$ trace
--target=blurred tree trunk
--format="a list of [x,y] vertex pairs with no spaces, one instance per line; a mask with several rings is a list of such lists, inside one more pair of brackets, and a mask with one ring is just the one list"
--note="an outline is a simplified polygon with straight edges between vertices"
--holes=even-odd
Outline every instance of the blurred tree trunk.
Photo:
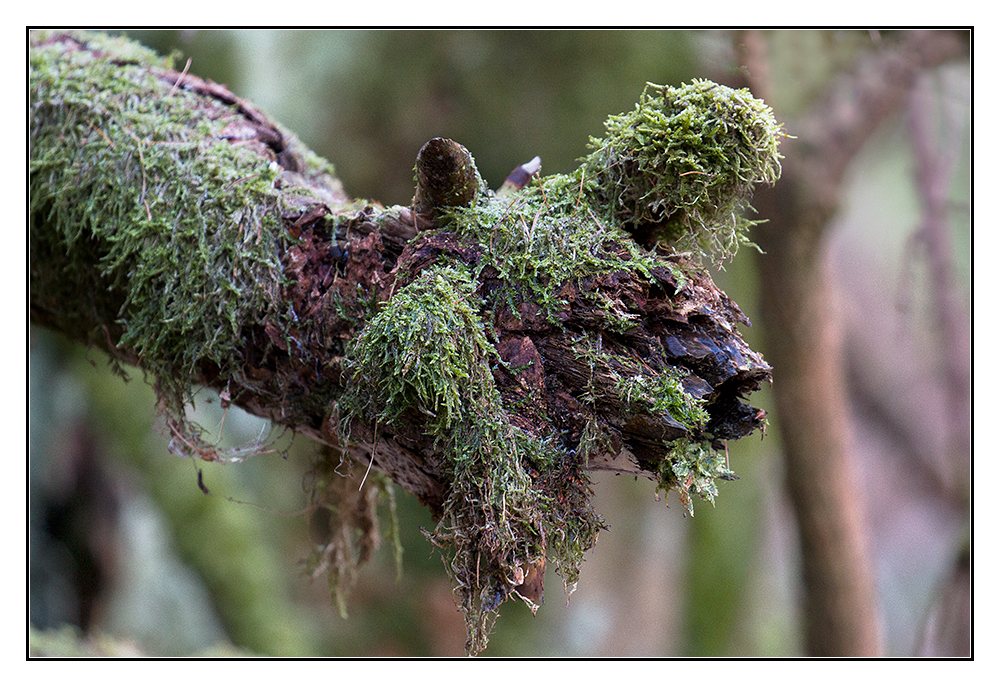
[[[852,471],[850,431],[841,347],[841,335],[826,258],[827,230],[839,204],[843,177],[850,162],[879,125],[906,105],[909,90],[921,70],[967,54],[962,35],[951,32],[909,32],[873,43],[873,49],[860,53],[851,71],[832,80],[825,94],[793,121],[777,111],[792,136],[781,148],[784,155],[782,178],[774,188],[760,190],[753,201],[761,217],[768,220],[755,234],[763,253],[758,260],[761,315],[765,324],[765,352],[774,369],[774,392],[785,452],[785,484],[798,526],[804,591],[804,617],[807,653],[816,656],[851,656],[878,655],[880,646],[873,579],[858,491]],[[736,35],[737,53],[747,83],[756,96],[772,103],[767,33],[745,32]]]

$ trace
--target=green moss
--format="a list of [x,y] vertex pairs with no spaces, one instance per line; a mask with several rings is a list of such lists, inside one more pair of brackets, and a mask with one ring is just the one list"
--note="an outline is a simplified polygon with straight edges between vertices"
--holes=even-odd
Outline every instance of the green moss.
[[436,436],[456,426],[468,424],[475,409],[469,405],[470,398],[493,388],[488,360],[493,348],[486,338],[476,309],[471,306],[475,287],[467,272],[448,268],[427,273],[400,291],[371,319],[358,338],[351,356],[355,379],[366,381],[364,385],[353,388],[342,402],[345,407],[379,409],[368,419],[381,425],[392,425],[411,410],[417,411],[428,423],[428,432]]
[[[68,263],[61,278],[77,282],[120,326],[121,335],[113,344],[136,352],[143,368],[155,374],[164,405],[180,416],[190,381],[199,366],[214,365],[221,380],[242,378],[235,351],[242,346],[245,324],[278,318],[284,310],[276,290],[283,276],[275,243],[280,234],[281,214],[275,184],[281,169],[247,148],[224,140],[222,131],[236,109],[222,107],[215,117],[192,118],[197,96],[183,89],[171,89],[147,69],[170,64],[132,43],[96,34],[79,34],[76,39],[91,50],[67,51],[47,42],[47,33],[32,34],[29,64],[30,191],[30,235],[32,243],[87,260],[90,252],[80,247],[93,246],[100,261],[102,288],[82,283],[93,265]],[[35,272],[32,260],[31,288],[44,292],[52,278]]]
[[687,513],[693,516],[693,505],[690,494],[694,493],[713,503],[719,492],[715,480],[720,478],[726,480],[734,479],[735,475],[729,470],[725,456],[713,448],[710,441],[692,441],[685,438],[667,443],[667,452],[658,474],[657,492],[668,492],[672,488],[676,490]]
[[602,139],[591,138],[592,153],[582,160],[584,187],[603,206],[609,208],[615,222],[649,229],[654,239],[664,242],[678,252],[695,252],[717,263],[732,256],[741,244],[748,242],[747,229],[754,223],[740,214],[748,208],[752,187],[758,183],[774,183],[780,174],[779,140],[784,136],[769,107],[745,89],[735,90],[703,79],[676,88],[648,84],[634,111],[609,118],[606,123],[607,135]]
[[575,584],[584,551],[591,547],[602,524],[583,502],[557,504],[536,475],[551,474],[564,458],[554,444],[529,436],[511,423],[492,378],[491,366],[498,358],[483,330],[475,283],[466,269],[439,267],[424,273],[394,296],[363,330],[350,357],[354,383],[342,402],[346,418],[360,417],[371,426],[399,428],[402,423],[415,423],[435,439],[445,461],[444,470],[449,487],[441,518],[430,540],[453,554],[447,563],[469,625],[469,652],[476,653],[484,647],[499,605],[513,594],[530,563],[551,557],[569,585]]
[[700,433],[710,418],[704,407],[704,402],[695,398],[685,391],[682,384],[683,372],[672,369],[662,372],[654,378],[638,375],[627,377],[619,382],[617,389],[625,403],[630,407],[636,407],[641,414],[658,415],[667,414],[680,423],[692,433]]
[[[579,169],[575,174],[550,176],[540,180],[513,196],[496,197],[485,194],[475,206],[451,211],[442,230],[455,232],[460,238],[486,248],[478,268],[493,267],[505,288],[501,295],[513,301],[532,300],[556,323],[555,313],[565,305],[559,294],[559,286],[588,276],[601,275],[619,271],[638,272],[648,277],[653,269],[662,265],[662,260],[637,245],[628,234],[612,224],[602,223],[597,217],[604,212],[579,192]],[[618,329],[629,328],[630,322],[609,315],[609,324]],[[620,304],[609,304],[608,313],[622,313]]]

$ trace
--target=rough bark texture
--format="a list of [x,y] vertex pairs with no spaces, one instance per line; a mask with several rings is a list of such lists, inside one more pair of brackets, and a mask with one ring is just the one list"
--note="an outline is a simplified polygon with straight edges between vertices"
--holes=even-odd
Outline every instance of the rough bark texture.
[[[330,424],[329,389],[344,384],[340,360],[344,344],[358,333],[369,302],[387,300],[399,285],[445,257],[472,266],[487,247],[470,244],[447,232],[417,237],[417,230],[435,226],[430,217],[407,208],[353,205],[336,178],[307,160],[308,152],[288,133],[220,85],[169,69],[152,70],[166,93],[182,90],[198,98],[188,114],[225,120],[223,140],[251,150],[263,160],[281,166],[281,178],[274,184],[280,199],[283,233],[277,249],[284,275],[280,297],[291,306],[294,321],[244,322],[240,337],[245,345],[236,354],[247,382],[236,388],[209,362],[196,367],[189,383],[221,389],[231,402],[328,443],[337,443],[336,427]],[[650,278],[637,273],[616,272],[561,286],[565,304],[554,321],[546,318],[537,304],[527,300],[491,313],[499,351],[513,369],[532,361],[538,365],[516,374],[498,373],[495,381],[512,402],[533,387],[545,390],[544,405],[526,409],[518,422],[544,435],[554,429],[577,436],[582,429],[576,410],[588,384],[615,436],[615,455],[594,456],[588,467],[642,474],[649,465],[651,447],[685,434],[669,416],[642,416],[619,406],[611,389],[619,374],[683,365],[698,373],[687,382],[697,396],[713,398],[713,432],[718,441],[742,436],[761,424],[758,412],[740,403],[739,397],[769,378],[769,366],[740,339],[735,327],[749,323],[736,305],[715,287],[706,273],[676,256],[668,262],[684,267],[686,279],[682,285],[665,264]],[[125,364],[144,366],[139,353],[116,346],[125,298],[121,293],[101,305],[85,303],[94,294],[116,289],[113,276],[101,269],[102,245],[86,236],[84,259],[53,248],[51,219],[36,211],[31,220],[31,320],[103,349]],[[374,463],[431,505],[441,501],[429,440],[418,433],[412,437],[381,435]],[[620,352],[634,361],[632,369],[604,369],[580,358],[573,339],[606,323],[608,304],[622,306],[638,325],[623,333],[605,332],[603,350]],[[73,53],[89,49],[73,36],[47,37]],[[350,449],[367,464],[370,447],[363,442]],[[487,272],[479,289],[485,294],[498,286]],[[587,291],[604,294],[603,306],[582,296]],[[633,457],[624,461],[616,454],[630,448]],[[80,262],[92,269],[77,275]]]
[[[968,54],[961,36],[951,32],[910,32],[862,59],[853,72],[835,80],[826,96],[798,121],[785,121],[789,132],[798,137],[784,145],[783,181],[755,196],[755,206],[768,221],[755,236],[764,253],[759,259],[761,312],[766,324],[766,350],[775,367],[774,390],[784,443],[786,488],[798,523],[805,597],[806,649],[811,656],[876,656],[880,650],[873,577],[850,455],[850,433],[841,351],[841,335],[825,260],[825,233],[840,201],[842,179],[850,161],[881,123],[905,106],[910,89],[921,70]],[[766,38],[755,31],[738,36],[752,91],[759,97],[768,98]]]
[[[416,495],[443,523],[435,537],[458,552],[452,566],[470,622],[470,652],[483,648],[488,627],[482,619],[512,594],[537,602],[545,556],[562,549],[557,566],[578,567],[600,524],[589,508],[586,470],[604,470],[647,476],[689,503],[691,493],[713,498],[713,478],[730,476],[714,452],[763,426],[764,414],[744,403],[744,397],[770,379],[771,368],[737,333],[747,317],[684,255],[637,243],[592,201],[591,178],[561,179],[501,198],[487,192],[467,150],[438,138],[421,150],[414,207],[386,207],[349,199],[330,168],[274,122],[223,87],[157,63],[133,46],[101,37],[56,33],[33,35],[30,91],[31,123],[30,309],[32,321],[107,351],[114,359],[153,373],[176,449],[213,461],[227,458],[185,421],[183,407],[191,386],[216,389],[221,399],[349,453]],[[710,83],[693,89],[716,112],[742,114],[756,128],[738,141],[761,139],[762,164],[777,166],[770,111]],[[441,385],[427,391],[417,373],[434,376],[413,349],[394,350],[410,315],[427,330],[421,354],[432,360],[457,346],[473,351]],[[386,366],[397,365],[410,410],[382,421],[396,398],[383,396],[384,370],[364,368],[356,354],[382,332]],[[401,297],[437,295],[426,312],[401,312],[399,324],[383,317]],[[746,169],[727,188],[727,222],[748,192]],[[466,329],[440,333],[431,311],[442,310],[450,322],[470,311],[475,322]],[[537,265],[558,258],[570,266],[560,278]],[[629,179],[618,171],[613,203],[627,196]],[[644,144],[665,133],[641,129]],[[491,440],[469,446],[469,431]],[[463,275],[473,275],[471,291],[462,293]],[[667,89],[643,102],[667,102]],[[522,249],[523,262],[504,262]],[[717,179],[723,172],[688,172]],[[461,378],[476,388],[458,390]],[[502,488],[508,479],[522,491]],[[473,205],[481,214],[461,215]]]

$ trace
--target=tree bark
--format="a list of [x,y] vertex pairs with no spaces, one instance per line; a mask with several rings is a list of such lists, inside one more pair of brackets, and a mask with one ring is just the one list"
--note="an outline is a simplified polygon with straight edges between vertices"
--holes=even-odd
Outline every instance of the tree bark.
[[[54,34],[39,42],[70,55],[114,62],[117,70],[135,69],[152,78],[159,97],[182,92],[188,98],[172,116],[196,118],[185,125],[190,132],[206,121],[216,132],[197,145],[224,143],[253,153],[252,171],[265,164],[278,169],[270,213],[280,219],[272,253],[281,270],[268,273],[271,282],[252,285],[262,293],[280,292],[281,309],[262,307],[258,321],[239,322],[241,349],[232,353],[239,369],[223,373],[217,360],[196,359],[183,383],[214,388],[231,402],[326,443],[338,444],[332,400],[343,387],[343,342],[352,339],[364,324],[367,301],[386,300],[412,276],[446,258],[472,265],[487,247],[469,245],[450,233],[417,233],[437,226],[427,192],[417,192],[418,210],[358,202],[347,196],[331,170],[288,132],[223,87],[188,74],[117,57],[71,34]],[[533,385],[547,385],[552,415],[566,415],[560,429],[580,434],[579,418],[570,420],[587,385],[617,437],[613,452],[590,456],[588,468],[651,475],[647,458],[658,443],[685,435],[670,417],[625,413],[613,388],[622,375],[649,375],[653,367],[688,365],[699,372],[684,383],[699,395],[712,398],[717,439],[736,438],[762,425],[757,411],[742,404],[738,397],[768,378],[769,366],[741,340],[734,327],[747,321],[737,306],[715,287],[706,273],[679,257],[669,257],[651,276],[617,271],[561,288],[566,301],[553,323],[528,299],[491,313],[499,349],[512,360],[545,360],[545,368],[497,380],[507,390]],[[128,279],[136,274],[134,264],[115,271],[106,267],[110,232],[95,231],[88,216],[77,222],[89,229],[67,249],[62,231],[69,209],[56,207],[61,189],[51,187],[45,150],[36,145],[32,151],[32,184],[30,309],[32,322],[107,351],[115,360],[144,369],[177,371],[174,361],[152,361],[141,351],[119,344],[128,315]],[[430,441],[418,435],[404,439],[387,433],[380,434],[374,462],[431,505],[440,501],[440,484],[432,466]],[[581,359],[578,338],[590,330],[595,336],[614,307],[639,324],[623,333],[604,331],[603,350],[622,350],[635,362],[598,363]],[[32,92],[35,134],[64,123],[59,118],[73,117],[55,83],[50,92],[36,86]],[[169,141],[139,140],[141,132],[126,131],[134,149],[123,154],[126,179],[152,187],[152,180],[142,178],[141,144],[168,146]],[[93,107],[94,119],[86,124],[76,152],[83,157],[94,144],[119,152],[122,146],[99,126],[99,110]],[[130,211],[141,217],[162,210],[140,195]],[[151,269],[160,273],[192,256],[163,253],[164,264]],[[364,463],[370,462],[371,441],[349,449]],[[550,430],[525,412],[521,422],[542,432]],[[481,281],[483,290],[498,287],[498,277],[487,272]],[[222,194],[245,179],[237,178],[208,191]],[[584,297],[587,292],[602,293],[600,305]],[[252,237],[262,231],[255,225],[240,228]],[[171,284],[164,281],[162,299],[168,302]],[[207,460],[221,457],[198,445]],[[685,276],[679,280],[672,268],[680,265]],[[423,171],[424,189],[435,185]],[[109,218],[124,223],[132,216]],[[180,177],[166,183],[188,183]]]
[[[173,69],[137,46],[103,36],[40,32],[30,37],[30,309],[32,322],[56,330],[153,375],[175,451],[217,461],[233,457],[206,440],[183,414],[192,386],[215,389],[221,399],[341,450],[415,494],[442,523],[431,540],[457,550],[451,567],[470,623],[470,652],[485,647],[486,616],[511,595],[538,602],[545,559],[552,551],[571,586],[584,550],[593,545],[600,522],[589,506],[586,471],[605,470],[645,476],[678,493],[689,508],[691,493],[713,498],[715,478],[731,476],[718,457],[725,443],[763,427],[765,415],[743,399],[770,378],[771,367],[737,333],[748,318],[686,255],[639,244],[598,199],[629,197],[628,182],[643,160],[620,164],[608,188],[590,191],[591,176],[561,177],[546,185],[525,165],[496,196],[488,192],[465,148],[445,139],[431,140],[417,156],[417,187],[413,207],[389,207],[348,197],[328,164],[252,106],[221,86]],[[770,110],[705,83],[693,87],[702,101],[723,98],[712,112],[770,118]],[[711,207],[673,215],[658,204],[657,219],[689,221],[707,232]],[[747,192],[744,169],[726,187],[727,222]],[[736,141],[761,138],[764,157],[777,154],[765,125]]]
[[[881,652],[873,577],[851,457],[851,438],[841,350],[841,336],[826,258],[827,230],[840,201],[841,185],[848,164],[881,123],[904,107],[911,87],[921,70],[967,54],[961,35],[950,32],[911,32],[860,60],[853,73],[834,79],[828,91],[806,115],[785,124],[789,133],[797,137],[783,146],[783,180],[755,196],[755,207],[768,221],[755,236],[764,253],[757,259],[761,286],[759,302],[765,325],[767,355],[775,367],[774,394],[781,425],[785,458],[785,486],[798,524],[805,598],[804,613],[807,652],[815,656],[873,656]],[[756,31],[739,35],[738,45],[751,90],[759,97],[769,97],[766,37]]]

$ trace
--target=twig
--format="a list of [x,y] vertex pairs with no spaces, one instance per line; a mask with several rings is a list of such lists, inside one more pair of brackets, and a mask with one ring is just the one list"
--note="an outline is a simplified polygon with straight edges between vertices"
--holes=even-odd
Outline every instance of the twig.
[[192,63],[192,58],[189,57],[185,66],[182,72],[176,80],[168,94],[168,98],[169,97],[173,96],[180,83],[186,75]]

